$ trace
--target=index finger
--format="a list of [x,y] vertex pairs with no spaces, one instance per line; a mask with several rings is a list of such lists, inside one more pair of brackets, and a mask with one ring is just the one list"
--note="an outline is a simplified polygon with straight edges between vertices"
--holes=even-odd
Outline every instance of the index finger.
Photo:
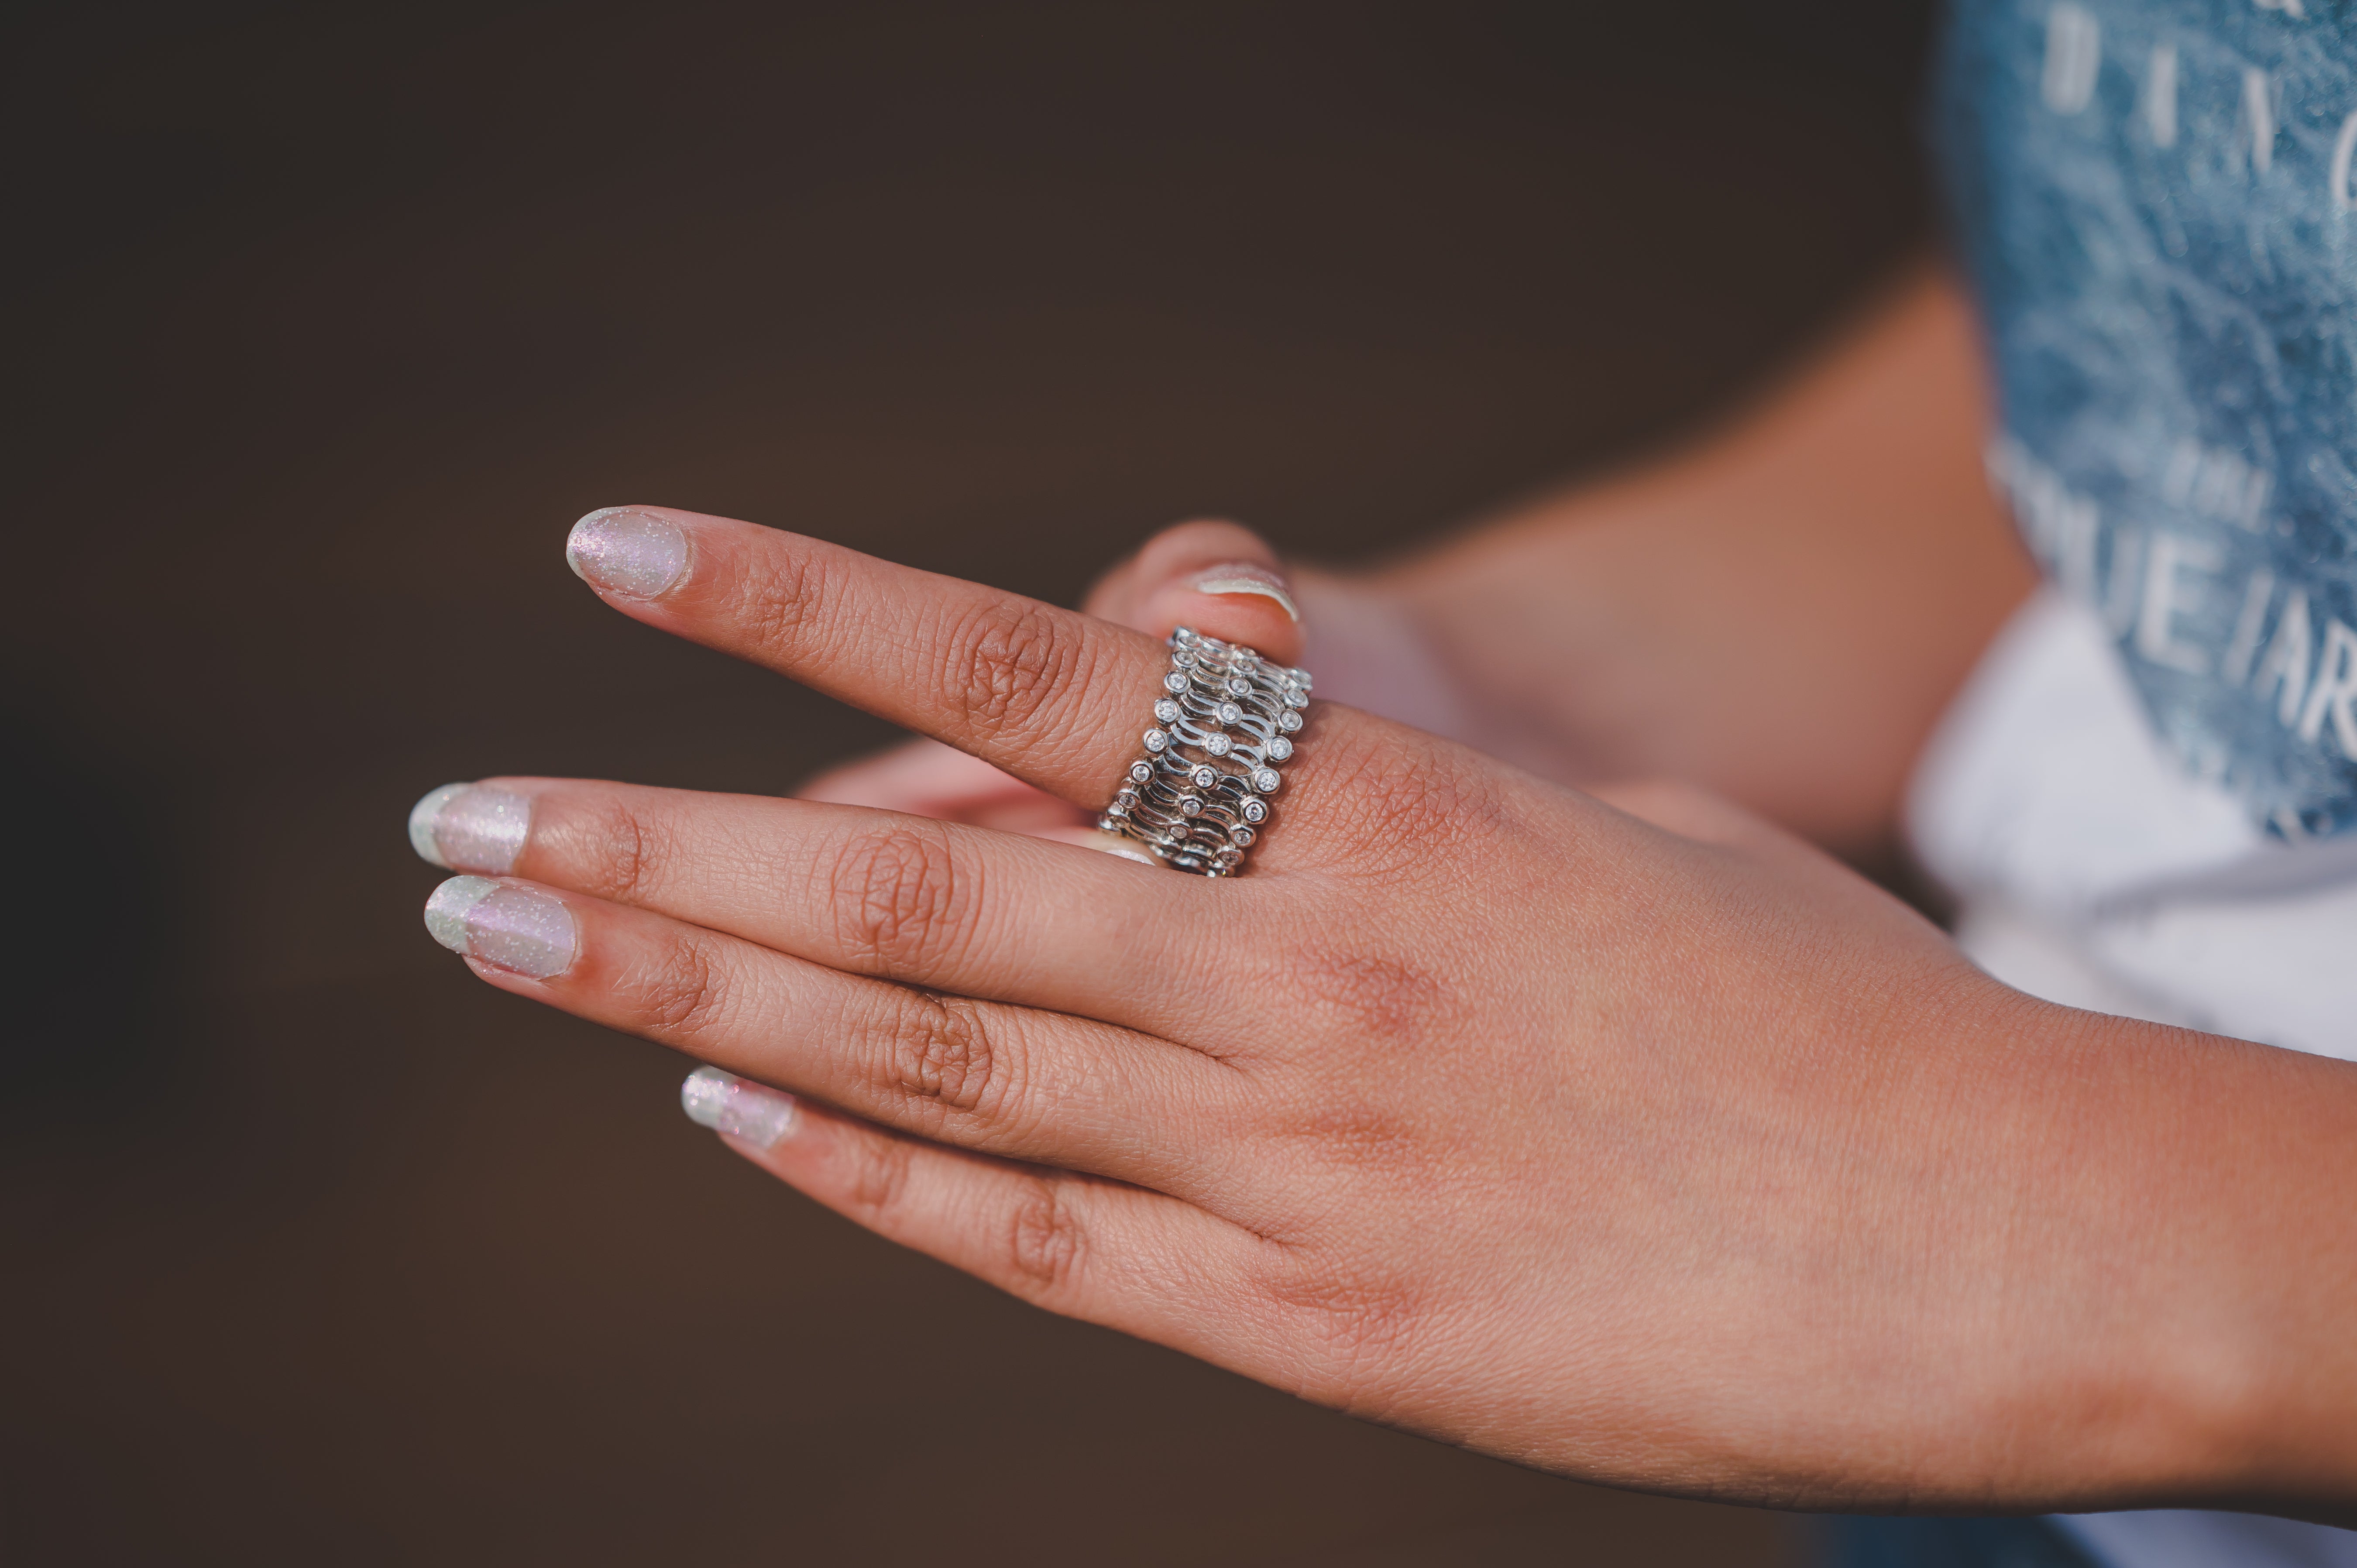
[[1003,591],[877,559],[820,540],[727,519],[663,508],[629,507],[592,513],[576,525],[567,545],[568,562],[610,605],[641,621],[775,671],[845,703],[956,746],[1063,799],[1092,810],[1103,807],[1155,723],[1150,707],[1168,663],[1162,643],[1137,631]]

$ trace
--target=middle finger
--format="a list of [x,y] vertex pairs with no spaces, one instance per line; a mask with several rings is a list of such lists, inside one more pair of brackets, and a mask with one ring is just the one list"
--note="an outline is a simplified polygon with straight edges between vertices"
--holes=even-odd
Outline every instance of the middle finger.
[[692,922],[832,968],[985,998],[1079,1014],[1159,1033],[1200,1021],[1183,1008],[1198,988],[1157,983],[1154,977],[1189,974],[1199,966],[1203,932],[1233,925],[1241,912],[1230,902],[1214,919],[1203,881],[1084,848],[866,808],[575,780],[513,779],[444,787],[421,800],[411,820],[412,843],[425,858],[452,870],[517,875]]

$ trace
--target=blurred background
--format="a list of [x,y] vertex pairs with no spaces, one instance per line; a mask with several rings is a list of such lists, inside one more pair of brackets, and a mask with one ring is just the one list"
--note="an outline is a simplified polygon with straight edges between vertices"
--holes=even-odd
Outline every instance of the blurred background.
[[1066,603],[1147,532],[1189,515],[1234,515],[1300,555],[1342,563],[1387,553],[1544,483],[1623,459],[1731,406],[1927,239],[1914,100],[1931,22],[1925,5],[28,5],[0,25],[7,180],[7,564],[0,787],[16,838],[0,1068],[0,1555],[11,1563],[1780,1563],[1797,1549],[1776,1516],[1598,1491],[1351,1422],[1168,1353],[1039,1314],[856,1231],[738,1162],[678,1113],[679,1058],[484,988],[425,936],[417,910],[438,876],[404,843],[408,805],[443,781],[519,771],[773,793],[890,736],[883,725],[605,611],[562,564],[566,527],[594,506],[652,501],[754,519]]

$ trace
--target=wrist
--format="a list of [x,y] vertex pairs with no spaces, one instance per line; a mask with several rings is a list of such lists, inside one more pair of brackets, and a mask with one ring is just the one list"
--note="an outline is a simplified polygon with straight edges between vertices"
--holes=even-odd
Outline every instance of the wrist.
[[1984,1408],[1987,1451],[2016,1455],[2007,1492],[2061,1508],[2222,1507],[2309,1513],[2357,1497],[2357,1368],[2341,1323],[2357,1281],[2357,1237],[2332,1199],[2357,1172],[2346,1152],[2357,1139],[2357,1081],[2347,1066],[2175,1028],[2078,1012],[2006,993],[1977,1038],[1961,1045],[1980,1054],[2002,1101],[1979,1125],[1987,1155],[2013,1179],[1981,1183],[1964,1230],[1982,1236],[1982,1257],[2007,1283],[1975,1317],[1968,1359],[2011,1369],[2011,1392]]

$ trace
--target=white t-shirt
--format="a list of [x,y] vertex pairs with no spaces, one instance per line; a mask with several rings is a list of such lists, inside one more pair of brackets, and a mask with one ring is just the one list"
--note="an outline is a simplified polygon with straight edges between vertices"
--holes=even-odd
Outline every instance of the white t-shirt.
[[[1968,954],[1999,981],[2058,1003],[2357,1060],[2357,834],[2295,845],[2262,833],[2232,795],[2190,775],[2159,746],[2098,611],[2050,588],[2032,598],[1995,642],[1924,755],[1910,793],[1909,833],[1922,862],[1961,901],[1956,937]],[[2108,1564],[2134,1568],[2357,1568],[2357,1532],[2247,1515],[2156,1511],[2069,1517],[2060,1522]]]

